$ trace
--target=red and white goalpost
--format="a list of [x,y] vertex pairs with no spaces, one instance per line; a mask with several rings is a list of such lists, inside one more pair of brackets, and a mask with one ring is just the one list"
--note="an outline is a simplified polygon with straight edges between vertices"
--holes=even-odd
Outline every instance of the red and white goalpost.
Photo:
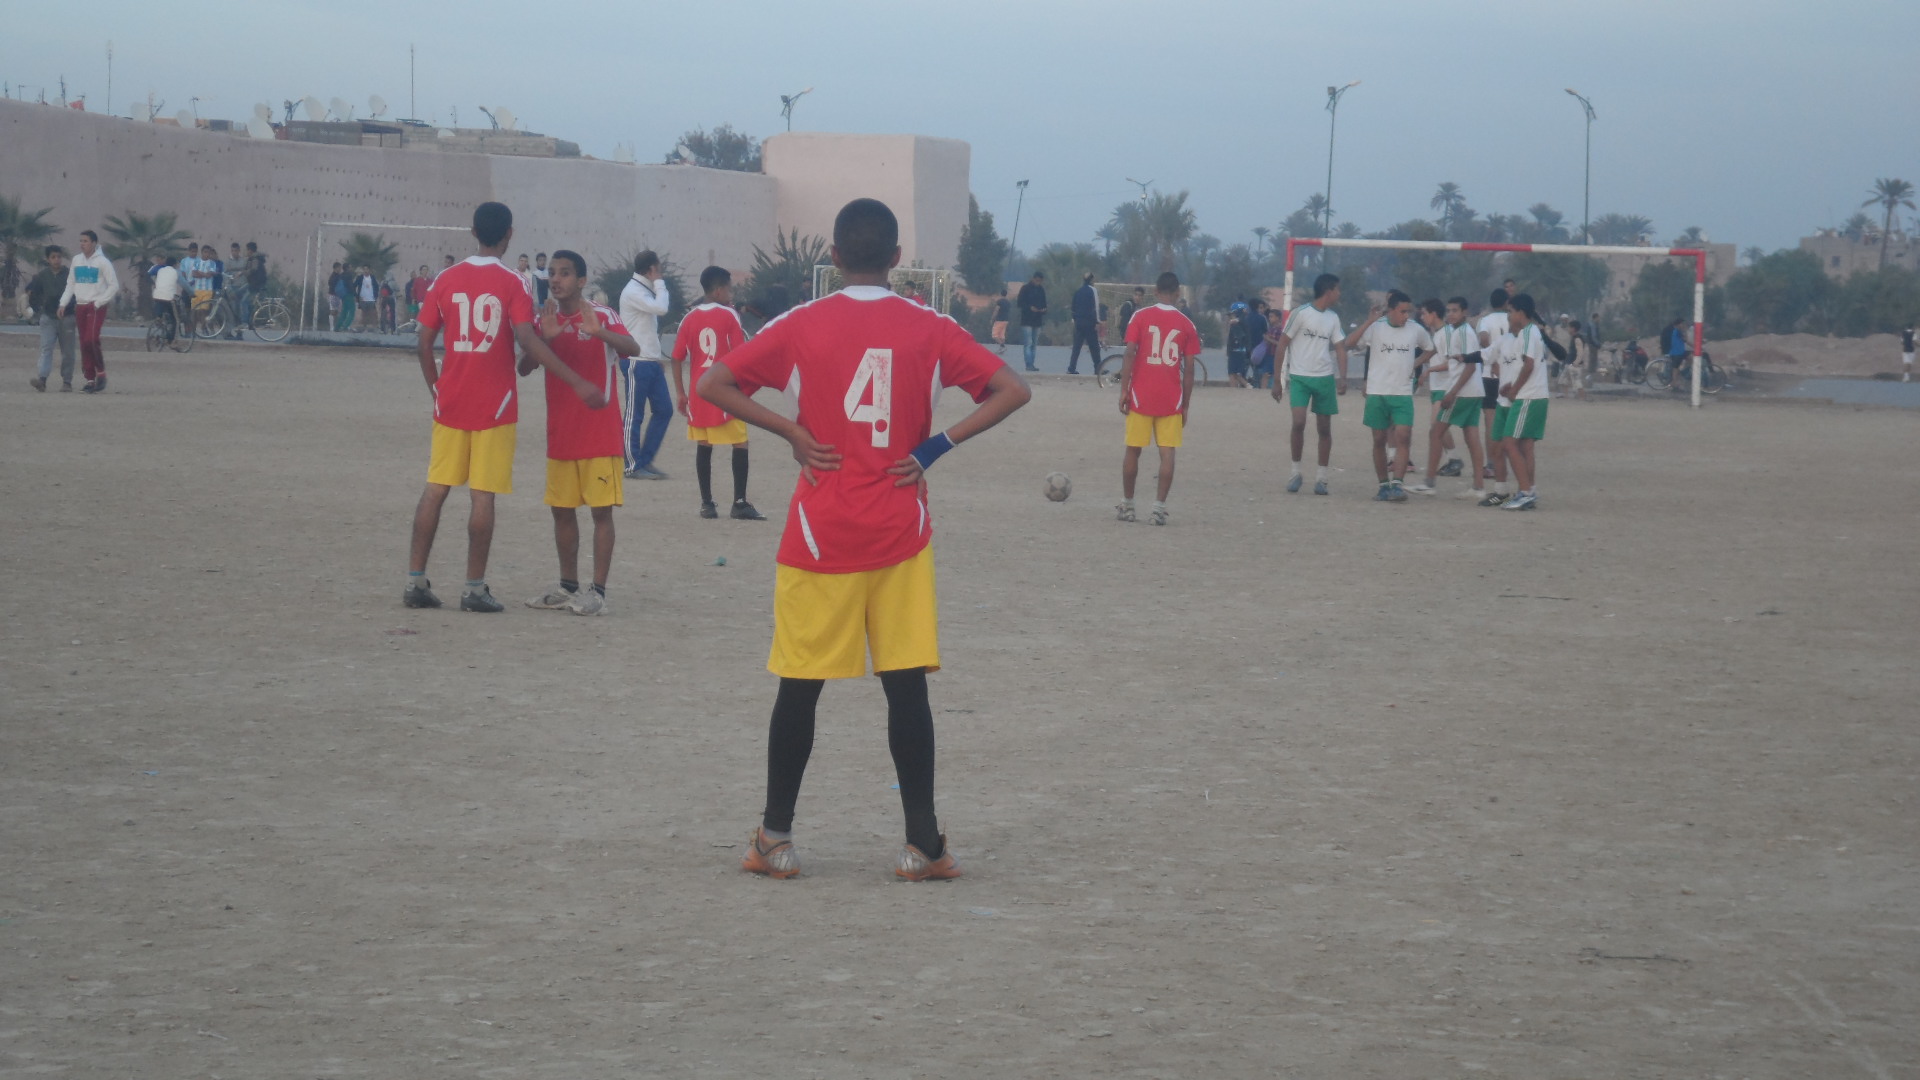
[[[1367,239],[1311,238],[1289,238],[1286,243],[1284,291],[1289,307],[1294,303],[1294,279],[1296,247],[1339,247],[1458,252],[1503,252],[1580,255],[1624,255],[1642,257],[1679,257],[1695,259],[1695,280],[1693,296],[1693,352],[1697,356],[1704,348],[1704,292],[1708,253],[1699,249],[1557,244],[1517,244],[1435,241],[1398,241]],[[1701,405],[1702,364],[1691,365],[1691,404],[1695,409]]]

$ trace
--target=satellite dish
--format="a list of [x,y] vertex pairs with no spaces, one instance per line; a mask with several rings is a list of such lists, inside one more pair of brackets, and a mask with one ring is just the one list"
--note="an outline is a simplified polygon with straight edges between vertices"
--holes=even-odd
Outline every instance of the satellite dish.
[[187,109],[181,109],[176,113],[174,118],[180,127],[187,129],[191,129],[196,127],[195,117],[191,111]]
[[674,152],[676,159],[681,163],[692,163],[694,159],[694,155],[691,149],[683,142],[676,144]]
[[246,130],[251,138],[270,140],[276,137],[272,126],[268,120],[256,116],[247,122]]
[[253,108],[253,115],[263,121],[271,122],[272,114],[272,109],[267,103],[257,103]]
[[302,107],[309,121],[317,123],[323,121],[326,115],[326,109],[317,98],[309,95],[302,99]]
[[369,98],[370,117],[376,119],[385,115],[388,110],[388,106],[384,98],[376,94]]
[[338,97],[330,99],[330,108],[336,119],[343,122],[351,119],[353,108],[350,104]]
[[618,163],[634,163],[634,153],[629,147],[623,144],[618,144],[615,148],[613,156],[613,160]]
[[511,110],[505,107],[495,107],[494,114],[502,128],[508,131],[517,131],[517,118]]
[[437,137],[445,139],[450,139],[456,137],[455,130],[448,128],[439,128],[437,131]]

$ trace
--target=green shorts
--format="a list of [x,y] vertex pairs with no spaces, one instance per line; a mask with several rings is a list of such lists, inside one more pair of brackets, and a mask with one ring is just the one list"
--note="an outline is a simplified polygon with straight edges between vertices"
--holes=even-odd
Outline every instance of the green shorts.
[[1289,380],[1289,399],[1291,408],[1310,408],[1313,413],[1323,415],[1336,415],[1339,411],[1336,393],[1337,385],[1335,376],[1306,376],[1290,375]]
[[1476,396],[1462,396],[1456,398],[1454,406],[1443,415],[1442,422],[1447,425],[1474,429],[1480,425],[1483,406],[1483,398]]
[[1363,419],[1363,425],[1371,429],[1384,430],[1393,426],[1412,426],[1414,422],[1413,395],[1391,395],[1371,394],[1366,397]]
[[1445,396],[1445,391],[1439,390],[1430,390],[1430,402],[1436,404],[1443,400]]
[[1539,440],[1544,438],[1548,409],[1548,399],[1521,399],[1511,406],[1500,406],[1496,413],[1493,432],[1494,439],[1516,439]]

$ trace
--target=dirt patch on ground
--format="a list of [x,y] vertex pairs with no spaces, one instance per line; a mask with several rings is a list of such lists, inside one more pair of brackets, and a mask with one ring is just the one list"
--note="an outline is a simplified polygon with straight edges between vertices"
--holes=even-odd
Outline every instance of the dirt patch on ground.
[[[1906,1075],[1920,1059],[1920,863],[1915,852],[1915,476],[1843,463],[1900,459],[1920,435],[1920,414],[1807,406],[1554,401],[1537,514],[1479,510],[1453,498],[1374,504],[1357,394],[1341,399],[1332,497],[1284,494],[1282,410],[1260,394],[1200,393],[1166,529],[1114,522],[1121,426],[1112,393],[1052,378],[1007,426],[943,459],[933,479],[946,670],[934,678],[942,816],[969,875],[946,886],[895,885],[886,871],[900,831],[877,683],[830,686],[797,824],[807,875],[781,884],[742,876],[736,858],[762,799],[771,566],[778,525],[700,520],[682,427],[669,436],[666,483],[630,485],[608,617],[406,611],[399,604],[408,522],[427,456],[427,398],[407,355],[227,348],[162,359],[121,353],[105,396],[34,394],[19,351],[0,390],[0,563],[13,590],[1,614],[0,1073],[67,1076],[1576,1077]],[[553,577],[538,381],[528,380],[516,494],[503,499],[491,581],[516,603]],[[755,441],[753,493],[778,518],[793,468],[775,440]],[[456,496],[433,565],[451,596],[464,544]],[[1070,472],[1074,498],[1048,504],[1041,478]]]
[[1801,375],[1860,376],[1899,372],[1901,368],[1900,338],[1896,335],[1884,334],[1858,338],[1834,338],[1803,334],[1787,335],[1762,335],[1711,343],[1707,346],[1717,362],[1724,355],[1727,363],[1759,371]]

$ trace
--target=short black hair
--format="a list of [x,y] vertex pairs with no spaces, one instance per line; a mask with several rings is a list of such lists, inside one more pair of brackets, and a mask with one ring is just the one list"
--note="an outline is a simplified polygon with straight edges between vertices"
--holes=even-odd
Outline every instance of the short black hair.
[[548,252],[540,252],[536,254],[536,258],[544,258],[548,257]]
[[1420,305],[1421,309],[1433,314],[1437,317],[1444,317],[1445,313],[1445,305],[1437,298],[1431,298],[1422,301]]
[[1463,313],[1471,311],[1471,306],[1464,296],[1455,296],[1450,298],[1445,302],[1450,305],[1455,305],[1459,306]]
[[701,272],[699,282],[703,292],[710,292],[717,287],[731,284],[731,273],[723,267],[716,265],[710,265]]
[[92,240],[97,243],[98,239],[97,233],[93,230],[87,229],[81,231],[79,235],[83,238]]
[[586,262],[583,257],[576,252],[565,249],[555,250],[551,258],[550,262],[557,263],[564,260],[573,264],[575,275],[582,278],[586,278],[587,272]]
[[1087,271],[1082,280],[1087,283],[1091,283],[1095,277],[1095,273],[1091,271]]
[[1144,294],[1145,290],[1144,286],[1136,286],[1134,290],[1134,294]]
[[1034,270],[1031,276],[1031,280],[1044,280],[1046,276],[1041,270]]
[[257,251],[257,243],[250,241],[245,244],[245,249],[250,252]]
[[1320,298],[1340,284],[1340,278],[1336,275],[1329,273],[1322,273],[1315,278],[1313,285],[1313,295],[1315,299]]
[[1170,295],[1177,294],[1180,288],[1180,282],[1178,276],[1170,270],[1160,274],[1156,280],[1156,292]]
[[1503,288],[1497,288],[1491,291],[1489,302],[1490,308],[1497,309],[1505,308],[1509,302],[1509,293]]
[[474,210],[472,230],[478,242],[484,247],[494,247],[504,242],[513,225],[512,213],[504,203],[489,201],[481,204]]
[[836,216],[833,231],[833,244],[838,250],[843,271],[859,273],[873,273],[887,270],[899,245],[899,228],[895,213],[880,200],[869,198],[858,198],[845,205]]
[[1538,322],[1539,318],[1534,301],[1530,294],[1519,293],[1509,297],[1508,306],[1513,310],[1518,311],[1525,315],[1530,322]]
[[1387,308],[1391,309],[1403,303],[1412,304],[1412,297],[1400,290],[1394,289],[1389,291],[1386,301]]
[[643,275],[660,266],[661,260],[659,255],[651,249],[646,249],[636,254],[633,263],[633,273]]
[[43,253],[43,257],[50,257],[57,254],[62,255],[66,254],[63,248],[59,245],[47,245]]

